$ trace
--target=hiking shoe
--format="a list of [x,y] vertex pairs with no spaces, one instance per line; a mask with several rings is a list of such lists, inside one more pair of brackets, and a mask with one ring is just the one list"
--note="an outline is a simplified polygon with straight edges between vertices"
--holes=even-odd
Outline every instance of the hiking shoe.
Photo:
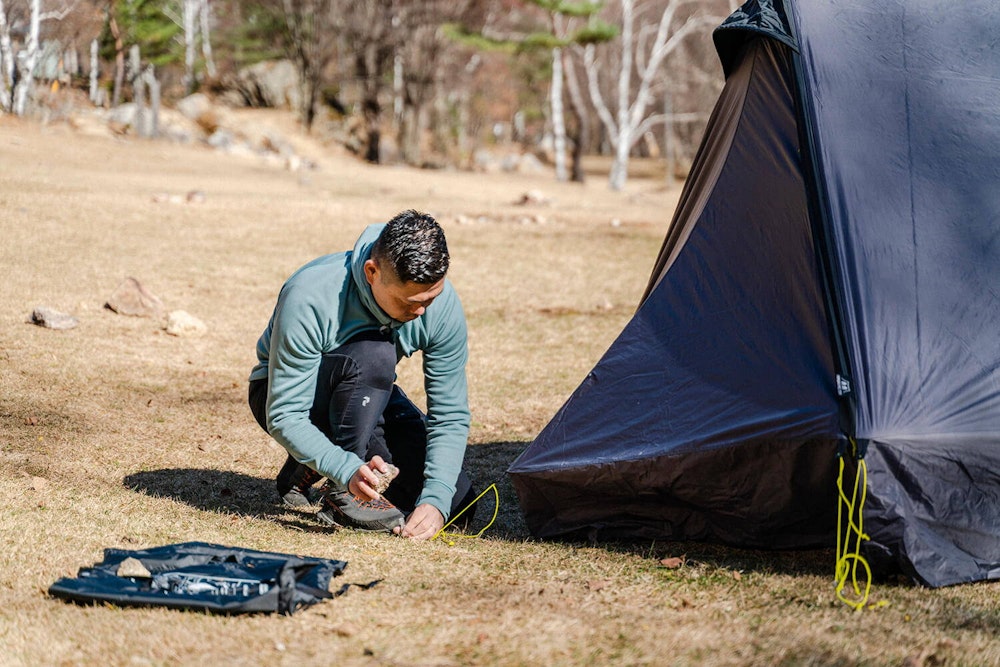
[[402,512],[383,497],[373,500],[362,500],[341,487],[328,482],[322,487],[325,492],[321,500],[321,509],[316,515],[318,520],[328,526],[353,528],[362,530],[391,532],[393,528],[403,526],[405,522]]
[[276,484],[279,497],[285,506],[291,508],[300,508],[309,507],[315,504],[313,489],[313,485],[323,478],[321,474],[302,464],[289,455],[277,477]]

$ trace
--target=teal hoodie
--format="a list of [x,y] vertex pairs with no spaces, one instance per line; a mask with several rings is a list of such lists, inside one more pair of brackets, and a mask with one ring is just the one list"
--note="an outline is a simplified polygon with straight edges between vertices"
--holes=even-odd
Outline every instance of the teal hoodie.
[[426,401],[428,438],[423,490],[417,502],[433,504],[447,520],[464,456],[470,421],[465,370],[467,358],[467,329],[461,302],[447,279],[443,290],[420,317],[403,324],[389,317],[376,303],[362,269],[384,224],[367,226],[351,251],[322,256],[298,269],[282,287],[270,322],[255,347],[258,360],[249,380],[268,378],[267,425],[271,436],[295,458],[325,476],[346,484],[363,462],[355,455],[336,446],[309,420],[322,354],[329,353],[360,332],[390,327],[393,333],[398,359],[422,350]]

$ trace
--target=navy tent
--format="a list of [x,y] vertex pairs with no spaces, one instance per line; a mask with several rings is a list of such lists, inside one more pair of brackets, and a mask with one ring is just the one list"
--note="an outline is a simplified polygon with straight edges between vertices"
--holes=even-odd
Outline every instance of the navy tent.
[[853,438],[869,467],[865,554],[879,567],[897,569],[931,587],[1000,577],[1000,44],[1000,6],[993,0],[944,3],[934,0],[752,0],[713,33],[727,78],[639,308],[630,323],[558,413],[508,470],[530,529],[538,537],[581,535],[710,541],[755,548],[832,547],[836,528],[837,451]]

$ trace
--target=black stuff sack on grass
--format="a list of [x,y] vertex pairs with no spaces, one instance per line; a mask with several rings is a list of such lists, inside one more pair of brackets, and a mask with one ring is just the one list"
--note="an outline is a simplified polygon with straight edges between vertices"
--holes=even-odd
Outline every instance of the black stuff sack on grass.
[[76,578],[61,578],[49,588],[49,595],[80,603],[104,602],[122,606],[161,606],[226,614],[273,612],[289,615],[302,608],[336,595],[328,590],[331,578],[342,574],[348,563],[343,561],[229,547],[199,542],[188,542],[142,550],[106,549],[103,561],[91,567],[80,568]]

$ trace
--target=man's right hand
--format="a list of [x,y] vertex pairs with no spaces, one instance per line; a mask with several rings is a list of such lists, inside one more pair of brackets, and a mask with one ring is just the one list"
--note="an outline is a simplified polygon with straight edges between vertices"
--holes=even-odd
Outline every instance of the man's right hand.
[[349,481],[348,486],[348,491],[356,497],[365,500],[375,500],[380,498],[380,494],[373,489],[378,482],[378,478],[375,473],[375,469],[383,473],[388,472],[388,466],[380,456],[376,455],[368,462],[360,467],[354,474]]

